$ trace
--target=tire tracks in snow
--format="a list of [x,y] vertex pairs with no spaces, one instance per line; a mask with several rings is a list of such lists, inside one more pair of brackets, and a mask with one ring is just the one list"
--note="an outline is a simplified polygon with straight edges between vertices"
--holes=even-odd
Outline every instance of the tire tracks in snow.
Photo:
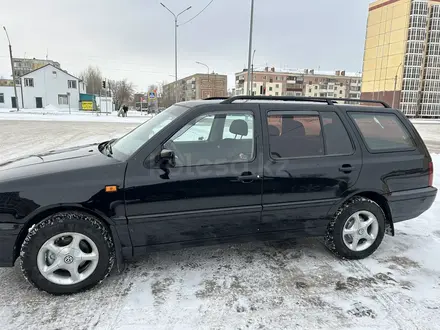
[[[394,297],[388,293],[386,289],[382,290],[371,290],[371,287],[365,286],[357,289],[368,294],[366,296],[371,294],[374,295],[381,306],[383,311],[387,311],[387,316],[391,318],[398,327],[400,329],[420,329],[410,316],[409,318],[407,313],[400,311],[400,303],[394,299]],[[370,278],[378,278],[378,274],[382,273],[375,274],[360,261],[339,261],[343,266],[351,270],[353,274],[358,276],[361,281],[365,279],[365,275]],[[397,283],[397,281],[387,275],[381,277],[387,281],[388,279]]]

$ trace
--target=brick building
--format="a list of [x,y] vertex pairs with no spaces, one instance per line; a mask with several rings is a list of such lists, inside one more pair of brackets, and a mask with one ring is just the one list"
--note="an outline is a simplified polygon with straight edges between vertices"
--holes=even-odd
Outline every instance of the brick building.
[[208,98],[209,97],[223,97],[228,96],[227,85],[227,76],[215,73],[209,74],[203,74],[197,73],[177,81],[163,86],[163,96],[164,100],[168,100],[169,103],[174,103],[176,94],[177,92],[179,102],[184,101]]

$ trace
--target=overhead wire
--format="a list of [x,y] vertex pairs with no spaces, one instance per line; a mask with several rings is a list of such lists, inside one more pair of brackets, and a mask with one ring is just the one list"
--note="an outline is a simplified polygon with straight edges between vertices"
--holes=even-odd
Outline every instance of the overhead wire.
[[182,26],[188,23],[189,23],[201,14],[212,4],[214,0],[211,0],[200,12],[193,17],[187,21],[183,23],[178,25],[178,26]]

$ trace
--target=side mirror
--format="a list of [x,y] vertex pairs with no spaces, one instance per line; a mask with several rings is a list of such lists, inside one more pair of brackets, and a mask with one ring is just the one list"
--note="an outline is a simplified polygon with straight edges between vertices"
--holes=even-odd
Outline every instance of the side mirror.
[[165,165],[169,165],[173,167],[175,166],[175,155],[174,151],[167,149],[162,149],[159,156],[161,164]]

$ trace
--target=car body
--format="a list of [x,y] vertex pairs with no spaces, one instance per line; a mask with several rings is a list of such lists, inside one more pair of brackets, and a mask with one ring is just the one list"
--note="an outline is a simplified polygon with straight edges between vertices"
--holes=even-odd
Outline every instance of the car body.
[[[364,211],[377,220],[373,229],[379,238],[381,231],[394,235],[394,223],[417,217],[428,209],[434,201],[437,191],[432,185],[433,166],[429,152],[413,125],[400,111],[385,107],[337,104],[331,99],[275,97],[236,97],[228,99],[192,101],[175,104],[119,139],[25,157],[0,165],[0,266],[7,267],[13,266],[25,242],[30,244],[34,227],[55,214],[74,212],[88,215],[102,222],[111,237],[118,267],[126,260],[157,250],[258,239],[275,239],[308,236],[330,237],[337,230],[352,230],[338,228],[338,216],[354,205],[371,202],[375,208]],[[345,257],[362,258],[372,253],[380,243],[381,237],[378,244],[362,251],[342,249],[330,239],[330,249]],[[84,288],[80,286],[62,291],[70,293]],[[57,289],[42,288],[56,294]]]

